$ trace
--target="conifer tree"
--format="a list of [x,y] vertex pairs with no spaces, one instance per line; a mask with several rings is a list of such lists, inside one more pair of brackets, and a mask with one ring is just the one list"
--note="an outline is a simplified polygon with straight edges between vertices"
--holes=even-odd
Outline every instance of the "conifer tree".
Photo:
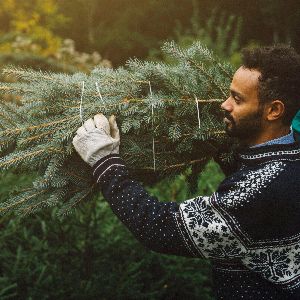
[[1,85],[0,90],[5,94],[21,95],[21,105],[2,101],[0,116],[0,169],[24,171],[37,170],[39,175],[29,188],[13,196],[0,206],[1,213],[16,211],[24,215],[48,206],[59,206],[61,216],[67,213],[75,206],[86,199],[90,199],[97,189],[92,179],[90,167],[82,161],[72,146],[72,141],[77,129],[84,121],[100,112],[106,115],[115,114],[121,133],[120,153],[131,170],[131,174],[138,180],[150,183],[178,173],[191,166],[195,175],[199,172],[216,151],[229,143],[225,136],[221,117],[220,104],[226,97],[233,71],[231,64],[219,61],[206,47],[197,42],[187,49],[182,49],[172,42],[164,45],[163,50],[175,59],[176,63],[170,65],[163,63],[145,62],[135,59],[129,60],[125,66],[114,70],[107,68],[96,68],[90,74],[78,73],[71,75],[40,72],[12,67],[4,70],[6,76],[11,75],[18,79],[17,82]]

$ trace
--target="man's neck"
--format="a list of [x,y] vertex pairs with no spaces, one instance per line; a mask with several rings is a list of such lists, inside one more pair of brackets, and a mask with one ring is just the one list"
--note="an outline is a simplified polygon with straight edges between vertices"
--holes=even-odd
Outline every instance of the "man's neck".
[[280,129],[274,130],[270,130],[262,132],[262,134],[254,139],[246,141],[245,140],[243,144],[249,147],[256,147],[260,145],[262,145],[281,138],[288,135],[290,132],[290,127],[286,126],[287,127],[281,127]]

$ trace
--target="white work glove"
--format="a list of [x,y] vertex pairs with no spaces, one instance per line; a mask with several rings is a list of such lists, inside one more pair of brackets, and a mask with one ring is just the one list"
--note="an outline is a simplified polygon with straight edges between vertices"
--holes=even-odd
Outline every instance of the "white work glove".
[[94,119],[90,118],[79,128],[78,128],[76,136],[73,138],[73,142],[74,147],[83,160],[92,166],[98,161],[102,158],[110,154],[118,154],[119,152],[120,139],[119,130],[116,123],[115,116],[111,116],[109,120],[102,114],[98,114],[94,116]]

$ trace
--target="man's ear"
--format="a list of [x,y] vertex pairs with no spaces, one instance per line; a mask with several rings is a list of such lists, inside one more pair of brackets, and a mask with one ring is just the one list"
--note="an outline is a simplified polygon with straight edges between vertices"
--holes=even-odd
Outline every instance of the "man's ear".
[[273,100],[273,101],[268,104],[267,103],[266,112],[266,116],[267,120],[272,121],[278,120],[279,119],[283,117],[285,111],[285,107],[284,103],[280,100]]

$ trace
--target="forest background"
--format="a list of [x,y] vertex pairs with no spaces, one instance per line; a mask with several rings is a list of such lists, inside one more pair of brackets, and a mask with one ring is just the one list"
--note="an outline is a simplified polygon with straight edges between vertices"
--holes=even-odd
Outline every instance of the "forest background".
[[[96,66],[117,67],[125,64],[128,59],[134,57],[150,60],[173,62],[159,49],[165,40],[174,40],[184,48],[197,39],[214,51],[220,58],[238,66],[240,61],[239,52],[242,47],[280,43],[290,43],[300,52],[300,2],[295,0],[250,1],[240,0],[138,0],[24,0],[1,0],[0,5],[0,69],[11,64],[38,70],[73,73],[80,71],[88,73]],[[151,252],[139,245],[110,211],[100,195],[81,206],[71,215],[61,220],[57,220],[55,208],[21,219],[11,215],[2,215],[0,221],[2,250],[0,254],[0,299],[212,299],[209,262],[199,259],[191,259],[162,255]],[[198,178],[197,190],[191,192],[187,183],[190,170],[171,180],[165,180],[147,189],[162,201],[181,201],[196,195],[211,194],[224,176],[217,164],[211,160]],[[22,175],[15,172],[0,172],[0,201],[5,201],[10,193],[27,185],[36,177],[34,173]],[[10,97],[5,97],[0,101],[11,101]],[[3,75],[1,80],[8,80]]]

